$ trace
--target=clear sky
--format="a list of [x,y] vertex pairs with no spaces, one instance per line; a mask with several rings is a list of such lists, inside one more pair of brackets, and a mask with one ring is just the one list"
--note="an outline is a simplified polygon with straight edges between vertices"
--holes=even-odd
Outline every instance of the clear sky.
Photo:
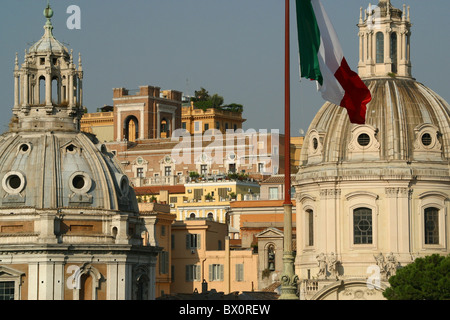
[[[84,76],[84,102],[90,113],[98,108],[112,103],[112,89],[119,87],[136,89],[143,84],[181,91],[188,95],[203,87],[211,94],[217,93],[225,98],[225,103],[239,103],[244,105],[245,129],[278,129],[284,133],[284,0],[50,0],[55,15],[52,19],[55,37],[73,50],[77,62],[78,52],[82,52]],[[442,96],[445,100],[450,101],[450,89],[447,78],[450,68],[448,57],[450,50],[449,22],[450,0],[391,0],[395,7],[402,8],[403,2],[411,7],[413,76]],[[15,53],[19,52],[19,63],[23,62],[24,50],[42,37],[45,20],[42,13],[47,0],[2,0],[2,17],[0,21],[0,124],[2,133],[7,130],[13,104],[13,73]],[[324,102],[317,91],[314,83],[304,79],[299,82],[298,51],[295,11],[295,1],[291,0],[291,134],[298,136],[301,129],[306,132],[311,121]],[[357,24],[359,19],[359,8],[368,6],[370,1],[375,5],[378,0],[322,0],[338,34],[346,57],[352,69],[357,71],[359,45]],[[70,15],[66,11],[69,5],[78,5],[81,10],[81,30],[69,30],[65,24]]]

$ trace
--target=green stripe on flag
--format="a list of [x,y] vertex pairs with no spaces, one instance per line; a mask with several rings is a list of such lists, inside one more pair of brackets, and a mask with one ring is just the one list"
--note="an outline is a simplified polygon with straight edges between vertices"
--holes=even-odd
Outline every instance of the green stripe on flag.
[[300,57],[300,65],[301,77],[318,81],[320,85],[323,85],[323,79],[318,58],[318,54],[321,43],[320,32],[312,5],[310,0],[296,0],[297,23]]

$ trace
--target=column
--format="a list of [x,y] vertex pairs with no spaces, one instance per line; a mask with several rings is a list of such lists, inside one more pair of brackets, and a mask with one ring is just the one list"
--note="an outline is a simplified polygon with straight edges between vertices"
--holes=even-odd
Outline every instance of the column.
[[17,108],[19,105],[19,75],[17,74],[15,74],[15,80],[14,97],[14,108]]
[[48,106],[52,105],[52,90],[51,75],[48,71],[45,78],[46,88],[46,93],[45,91],[46,97],[46,105]]
[[23,106],[28,106],[29,100],[29,96],[28,98],[29,92],[28,75],[25,71],[24,75],[23,96]]
[[72,74],[70,74],[69,77],[68,94],[69,92],[69,107],[73,107],[74,105],[74,85],[73,78],[74,78]]

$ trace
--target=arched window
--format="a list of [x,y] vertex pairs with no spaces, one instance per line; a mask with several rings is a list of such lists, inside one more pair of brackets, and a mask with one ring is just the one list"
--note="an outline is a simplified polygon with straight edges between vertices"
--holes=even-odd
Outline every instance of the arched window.
[[313,246],[314,244],[314,214],[313,210],[310,210],[310,209],[306,211],[307,217],[308,235],[308,246]]
[[214,220],[214,216],[212,212],[209,212],[207,215],[208,220],[214,221],[212,220]]
[[128,141],[135,142],[137,138],[138,140],[139,135],[139,131],[138,120],[135,116],[130,116],[126,118],[124,125],[124,138]]
[[52,103],[57,104],[61,103],[60,102],[59,95],[59,81],[56,77],[52,79]]
[[269,269],[271,271],[275,271],[275,248],[273,244],[269,245],[267,252],[267,256],[268,262],[267,269]]
[[354,244],[372,244],[373,240],[372,216],[372,210],[368,208],[358,208],[354,210],[353,217],[354,242]]
[[392,62],[392,71],[393,73],[397,73],[397,35],[394,31],[394,33],[391,33],[390,40],[390,55]]
[[45,104],[46,102],[46,83],[44,75],[39,78],[39,104]]
[[195,219],[196,216],[195,213],[191,213],[189,217],[191,219]]
[[79,300],[84,300],[89,301],[94,300],[92,296],[92,292],[93,280],[89,273],[85,274],[82,274],[80,278],[80,287]]
[[439,244],[439,211],[436,207],[425,208],[424,214],[425,240],[425,244]]
[[376,63],[384,63],[384,35],[382,32],[378,32],[376,35]]

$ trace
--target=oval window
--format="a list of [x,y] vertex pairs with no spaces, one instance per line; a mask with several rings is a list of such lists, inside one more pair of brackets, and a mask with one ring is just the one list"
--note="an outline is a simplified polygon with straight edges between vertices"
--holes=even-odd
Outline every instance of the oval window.
[[359,144],[359,145],[364,147],[369,145],[370,141],[370,138],[368,134],[364,133],[363,133],[359,135],[357,140]]
[[424,146],[430,146],[432,143],[432,138],[430,134],[428,133],[424,133],[421,138],[422,142]]

